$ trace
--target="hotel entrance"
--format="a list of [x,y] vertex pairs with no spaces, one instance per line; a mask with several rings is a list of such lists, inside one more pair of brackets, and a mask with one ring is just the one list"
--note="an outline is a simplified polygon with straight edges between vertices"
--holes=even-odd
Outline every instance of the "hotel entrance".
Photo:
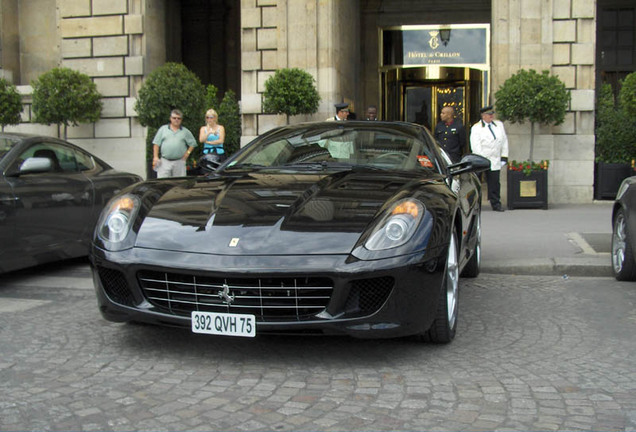
[[427,26],[406,26],[380,30],[382,52],[380,74],[382,118],[391,121],[406,121],[421,124],[433,131],[438,121],[441,109],[446,106],[451,106],[455,109],[457,117],[468,127],[479,119],[479,108],[488,102],[489,88],[489,24],[476,24],[472,25]]
[[423,68],[408,68],[391,70],[382,74],[383,91],[384,113],[384,119],[406,121],[424,125],[432,131],[439,120],[439,115],[442,108],[446,106],[451,106],[455,109],[456,115],[465,125],[469,125],[479,120],[479,108],[484,105],[483,85],[485,73],[479,70],[467,68],[452,68],[427,67]]

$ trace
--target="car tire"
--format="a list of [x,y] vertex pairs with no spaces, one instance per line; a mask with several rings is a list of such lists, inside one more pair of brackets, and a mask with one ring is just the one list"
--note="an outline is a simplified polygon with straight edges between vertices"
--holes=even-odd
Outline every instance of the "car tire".
[[616,279],[620,281],[631,281],[636,280],[636,267],[634,259],[633,245],[629,244],[629,239],[624,210],[622,208],[617,211],[614,219],[611,246],[611,250],[612,268]]
[[457,234],[453,231],[448,249],[448,255],[446,261],[443,280],[441,285],[435,319],[430,327],[421,337],[424,341],[436,343],[448,343],[452,341],[456,332],[458,313],[458,303],[459,287],[458,254]]
[[480,273],[481,257],[481,217],[480,212],[478,212],[475,221],[474,234],[476,238],[476,242],[475,247],[473,254],[468,262],[465,267],[461,275],[462,277],[473,278],[477,277]]

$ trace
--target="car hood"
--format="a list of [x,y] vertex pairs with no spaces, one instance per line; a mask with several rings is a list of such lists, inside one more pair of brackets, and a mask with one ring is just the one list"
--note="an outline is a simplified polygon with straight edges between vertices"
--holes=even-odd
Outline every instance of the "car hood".
[[199,179],[178,183],[161,195],[148,212],[139,230],[136,242],[137,247],[210,254],[239,255],[347,254],[351,252],[361,235],[384,206],[397,199],[410,195],[412,191],[425,185],[444,182],[441,176],[423,179],[421,173],[385,174],[377,172],[346,172],[324,174],[263,172],[237,177]]

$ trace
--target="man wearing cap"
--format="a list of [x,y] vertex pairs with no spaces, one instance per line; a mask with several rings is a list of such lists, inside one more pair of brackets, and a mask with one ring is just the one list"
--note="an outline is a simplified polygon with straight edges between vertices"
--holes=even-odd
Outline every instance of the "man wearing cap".
[[336,115],[325,120],[328,121],[343,121],[347,120],[349,114],[349,110],[348,106],[350,106],[346,103],[338,103],[334,105],[336,109]]
[[481,120],[472,126],[470,137],[470,144],[473,153],[480,155],[489,159],[491,164],[490,170],[486,171],[486,175],[488,191],[488,199],[494,211],[503,212],[504,210],[501,204],[500,195],[500,173],[501,169],[508,159],[508,142],[503,123],[494,119],[495,112],[492,105],[480,108]]

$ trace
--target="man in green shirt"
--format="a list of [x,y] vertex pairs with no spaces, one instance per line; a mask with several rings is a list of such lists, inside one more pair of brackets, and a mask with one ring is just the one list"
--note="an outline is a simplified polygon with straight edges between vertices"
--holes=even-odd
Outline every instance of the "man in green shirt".
[[157,172],[157,178],[170,177],[179,177],[186,176],[186,161],[193,149],[198,145],[192,133],[186,128],[181,126],[183,115],[181,111],[177,109],[171,110],[170,123],[160,127],[153,140],[153,167]]

